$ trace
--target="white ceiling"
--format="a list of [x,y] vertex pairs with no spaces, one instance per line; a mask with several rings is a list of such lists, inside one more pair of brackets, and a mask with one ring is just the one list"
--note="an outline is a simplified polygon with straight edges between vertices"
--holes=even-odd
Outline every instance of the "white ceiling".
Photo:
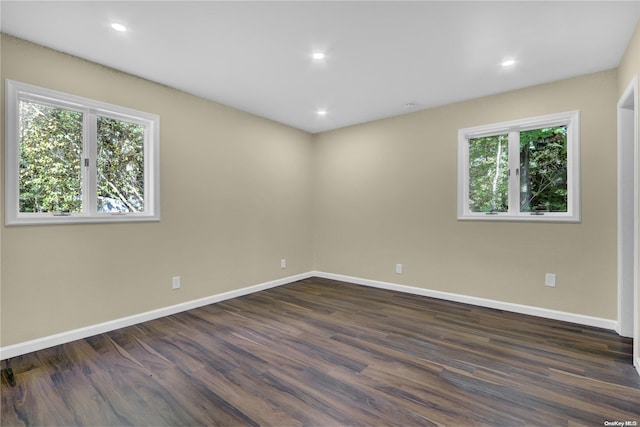
[[[199,1],[69,1],[4,1],[0,2],[1,32],[22,38],[313,133],[464,100],[617,67],[640,16],[640,1],[496,1],[411,1],[291,2]],[[129,28],[125,33],[114,32],[109,25],[116,20]],[[508,58],[518,59],[515,66],[503,70],[499,63]],[[326,59],[320,63],[310,57],[315,50],[325,51]],[[326,117],[316,116],[317,109],[327,109]]]

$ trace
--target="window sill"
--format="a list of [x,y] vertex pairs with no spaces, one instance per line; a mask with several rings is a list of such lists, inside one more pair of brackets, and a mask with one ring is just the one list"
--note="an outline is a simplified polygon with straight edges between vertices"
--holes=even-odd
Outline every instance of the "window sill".
[[156,222],[160,221],[160,215],[120,214],[110,214],[94,216],[80,215],[81,214],[73,215],[57,216],[47,215],[20,216],[16,218],[6,218],[6,226],[48,225],[81,224],[90,224],[103,223],[101,224],[116,223],[147,222]]
[[499,214],[484,214],[471,214],[459,215],[457,219],[461,221],[497,221],[520,222],[547,222],[570,223],[581,223],[581,219],[579,216],[573,215],[547,213],[543,214],[525,214],[521,215]]

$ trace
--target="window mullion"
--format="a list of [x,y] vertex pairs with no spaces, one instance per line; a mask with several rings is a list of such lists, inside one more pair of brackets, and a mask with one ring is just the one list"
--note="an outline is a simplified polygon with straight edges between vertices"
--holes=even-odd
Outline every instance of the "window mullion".
[[509,215],[518,215],[520,210],[520,135],[519,131],[511,131],[509,134],[509,167],[510,171],[509,178],[509,207],[508,211]]
[[91,216],[96,215],[97,211],[97,115],[93,110],[87,113],[88,118],[85,159],[86,164],[84,168],[87,179],[85,203],[87,203],[86,210]]

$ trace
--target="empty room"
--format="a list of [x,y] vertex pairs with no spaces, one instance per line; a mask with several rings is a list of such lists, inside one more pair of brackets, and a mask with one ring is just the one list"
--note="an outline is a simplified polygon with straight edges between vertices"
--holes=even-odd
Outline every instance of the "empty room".
[[640,1],[9,1],[0,1],[1,224],[0,229],[0,426],[172,426],[177,425],[266,426],[443,425],[636,426],[640,423],[639,146]]

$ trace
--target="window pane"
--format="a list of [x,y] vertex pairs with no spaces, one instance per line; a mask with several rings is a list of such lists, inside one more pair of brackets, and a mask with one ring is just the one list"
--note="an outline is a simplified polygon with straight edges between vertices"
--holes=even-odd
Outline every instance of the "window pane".
[[83,148],[83,113],[68,110],[24,100],[19,100],[19,213],[42,213],[65,212],[76,213],[82,211],[82,172],[81,168]]
[[520,212],[567,212],[567,126],[543,128],[520,132]]
[[474,212],[508,212],[508,133],[492,136],[469,139],[469,211]]
[[97,167],[98,212],[144,212],[144,137],[145,127],[139,124],[98,116],[97,121],[98,156]]

